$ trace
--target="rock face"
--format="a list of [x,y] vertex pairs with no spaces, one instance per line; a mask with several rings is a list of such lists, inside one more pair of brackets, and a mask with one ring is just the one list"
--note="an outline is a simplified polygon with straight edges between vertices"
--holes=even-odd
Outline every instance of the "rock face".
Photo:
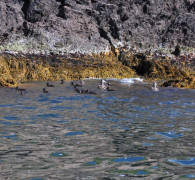
[[169,48],[173,48],[178,44],[182,47],[188,47],[190,51],[195,45],[195,0],[189,0],[119,0],[44,0],[0,0],[0,50],[19,51],[31,53],[45,52],[48,53],[52,52],[57,53],[96,53],[108,51],[113,47],[121,46],[125,46],[136,51],[147,49],[162,49],[166,52]]

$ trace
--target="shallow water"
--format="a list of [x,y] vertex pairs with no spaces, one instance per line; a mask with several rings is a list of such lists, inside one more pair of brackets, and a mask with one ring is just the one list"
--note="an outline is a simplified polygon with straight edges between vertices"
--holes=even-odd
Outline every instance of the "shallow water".
[[191,90],[168,88],[160,88],[160,91],[151,91],[150,86],[147,82],[136,81],[129,85],[128,81],[110,80],[111,86],[116,91],[104,91],[97,88],[100,81],[99,79],[86,80],[84,87],[89,89],[97,93],[96,95],[90,94],[80,94],[76,92],[69,82],[62,85],[58,82],[53,82],[55,88],[47,87],[49,94],[42,94],[42,88],[45,87],[45,82],[37,82],[25,83],[20,86],[28,90],[22,95],[14,89],[8,88],[0,88],[0,179],[27,179],[31,180],[40,179],[149,179],[190,179],[195,177],[195,91]]

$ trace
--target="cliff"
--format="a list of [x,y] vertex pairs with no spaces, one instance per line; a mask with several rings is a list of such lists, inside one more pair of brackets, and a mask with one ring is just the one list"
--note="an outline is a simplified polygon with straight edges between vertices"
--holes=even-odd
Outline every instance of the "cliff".
[[[7,59],[11,59],[21,64],[21,53],[26,62],[35,62],[39,64],[44,64],[45,58],[41,58],[40,63],[33,60],[38,55],[46,54],[49,62],[56,54],[64,61],[63,66],[69,62],[72,55],[83,64],[82,54],[88,60],[87,55],[90,55],[93,61],[100,60],[103,53],[105,59],[109,58],[109,62],[122,64],[122,71],[127,68],[127,72],[132,72],[127,76],[142,75],[151,78],[163,78],[170,81],[166,84],[174,85],[172,80],[180,82],[192,77],[194,85],[195,54],[195,0],[189,0],[119,0],[28,0],[0,0],[0,45],[1,61],[0,70],[1,75],[0,80],[2,85],[6,85],[15,84],[14,80],[34,80],[59,79],[55,75],[51,76],[29,77],[25,73],[25,78],[17,75],[18,71],[11,66]],[[124,77],[125,73],[118,72],[118,74],[113,73],[105,75],[105,73],[96,73],[96,75],[101,77],[110,76]],[[84,75],[80,75],[80,79],[91,74],[90,73]],[[61,76],[63,77],[76,78],[75,76]],[[5,53],[16,54],[11,57]],[[185,66],[192,68],[186,71]],[[29,54],[34,55],[29,58]],[[88,65],[93,67],[93,63]],[[106,72],[106,68],[101,70]],[[6,72],[4,67],[8,68]]]
[[112,46],[116,47],[125,46],[131,49],[138,51],[146,49],[155,50],[163,49],[167,53],[174,49],[177,44],[181,46],[192,50],[195,45],[195,4],[194,0],[141,0],[52,0],[0,0],[0,50],[19,51],[30,53],[36,53],[40,52],[49,54],[50,52],[59,53],[73,53],[77,52],[90,54],[92,52],[96,53],[109,51]]

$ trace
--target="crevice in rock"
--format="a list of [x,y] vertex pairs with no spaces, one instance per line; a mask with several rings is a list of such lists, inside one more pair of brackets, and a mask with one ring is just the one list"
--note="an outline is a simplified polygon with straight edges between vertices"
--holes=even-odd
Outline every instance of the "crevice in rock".
[[30,29],[32,29],[33,28],[29,28],[27,23],[26,20],[23,24],[23,29],[22,30],[24,34],[25,37],[32,36],[34,31]]
[[146,14],[147,14],[148,10],[147,5],[146,3],[143,7],[143,13]]
[[61,5],[57,8],[60,9],[65,6],[65,4],[64,0],[56,0],[56,1],[61,3]]
[[114,39],[119,39],[119,37],[118,30],[119,32],[117,25],[115,21],[111,18],[109,21],[110,28],[111,34]]
[[66,5],[64,0],[56,0],[56,1],[61,3],[59,7],[58,6],[59,13],[58,11],[57,17],[62,17],[60,18],[66,19],[63,7]]
[[114,46],[111,40],[108,36],[108,33],[101,27],[98,28],[100,34],[100,38],[101,37],[105,39],[109,42],[112,47],[114,47]]
[[27,19],[27,12],[30,5],[30,0],[23,0],[24,4],[23,2],[23,6],[22,9],[21,9],[24,14],[24,18]]

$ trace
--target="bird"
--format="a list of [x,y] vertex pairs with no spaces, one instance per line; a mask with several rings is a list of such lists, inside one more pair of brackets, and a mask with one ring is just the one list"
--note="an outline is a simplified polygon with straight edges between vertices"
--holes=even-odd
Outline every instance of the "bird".
[[81,86],[85,83],[82,81],[78,83],[73,81],[71,83],[72,87],[73,85],[76,89],[76,87],[83,87]]
[[75,90],[77,92],[81,94],[92,94],[96,95],[97,93],[89,90],[87,89],[80,89],[76,87]]
[[108,83],[104,80],[101,80],[101,85],[98,85],[98,88],[104,90],[105,90],[109,87],[105,84]]
[[108,86],[107,89],[107,91],[115,91],[115,90],[110,88],[110,86]]
[[64,84],[65,83],[63,79],[62,79],[60,83],[60,84]]
[[178,45],[174,48],[176,49],[172,52],[170,53],[172,54],[176,56],[176,57],[180,56],[180,46]]
[[159,91],[159,88],[157,88],[157,83],[156,82],[152,85],[154,86],[150,88],[154,91]]
[[43,88],[43,93],[47,93],[49,92],[45,89],[47,88]]
[[53,87],[55,86],[51,84],[50,85],[48,81],[47,84],[46,82],[47,87]]
[[26,91],[26,89],[20,88],[18,86],[14,89],[16,89],[16,91]]

